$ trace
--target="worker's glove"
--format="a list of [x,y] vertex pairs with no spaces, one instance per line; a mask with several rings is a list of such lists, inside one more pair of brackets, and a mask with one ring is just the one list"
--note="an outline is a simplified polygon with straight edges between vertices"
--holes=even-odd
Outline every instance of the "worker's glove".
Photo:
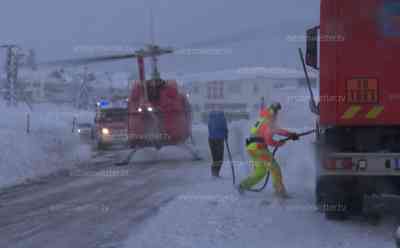
[[295,141],[299,140],[300,137],[299,136],[297,133],[293,133],[288,137],[292,140]]

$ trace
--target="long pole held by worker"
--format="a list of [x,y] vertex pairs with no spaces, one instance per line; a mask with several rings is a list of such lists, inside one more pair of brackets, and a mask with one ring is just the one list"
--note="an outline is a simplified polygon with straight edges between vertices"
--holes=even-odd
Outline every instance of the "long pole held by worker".
[[230,162],[231,167],[232,175],[233,184],[235,185],[236,182],[235,173],[234,165],[232,155],[228,141],[225,139],[226,148],[227,148],[228,155]]

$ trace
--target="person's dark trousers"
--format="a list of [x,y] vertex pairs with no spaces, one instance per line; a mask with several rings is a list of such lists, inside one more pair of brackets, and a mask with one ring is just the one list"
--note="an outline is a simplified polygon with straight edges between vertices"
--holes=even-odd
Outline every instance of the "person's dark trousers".
[[213,163],[211,167],[211,171],[213,177],[214,176],[218,177],[223,163],[224,155],[224,139],[209,139],[209,145],[211,152]]

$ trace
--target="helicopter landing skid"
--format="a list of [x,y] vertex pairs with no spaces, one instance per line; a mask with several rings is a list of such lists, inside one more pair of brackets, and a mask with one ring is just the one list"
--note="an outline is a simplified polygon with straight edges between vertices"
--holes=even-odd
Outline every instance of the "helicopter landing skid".
[[128,165],[130,161],[134,155],[136,153],[137,149],[133,149],[129,154],[126,159],[119,162],[115,163],[116,166],[124,166]]
[[183,147],[185,149],[191,154],[194,161],[202,160],[201,155],[200,157],[199,153],[192,145],[188,144],[182,144],[181,147]]

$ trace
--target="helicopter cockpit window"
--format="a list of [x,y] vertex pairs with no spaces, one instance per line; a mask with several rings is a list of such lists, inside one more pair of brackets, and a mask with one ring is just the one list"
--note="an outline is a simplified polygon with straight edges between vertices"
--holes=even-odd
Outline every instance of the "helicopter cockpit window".
[[152,80],[150,84],[147,85],[148,96],[150,101],[155,101],[159,100],[160,96],[160,90],[166,83],[166,81],[161,79],[154,79],[156,80]]

